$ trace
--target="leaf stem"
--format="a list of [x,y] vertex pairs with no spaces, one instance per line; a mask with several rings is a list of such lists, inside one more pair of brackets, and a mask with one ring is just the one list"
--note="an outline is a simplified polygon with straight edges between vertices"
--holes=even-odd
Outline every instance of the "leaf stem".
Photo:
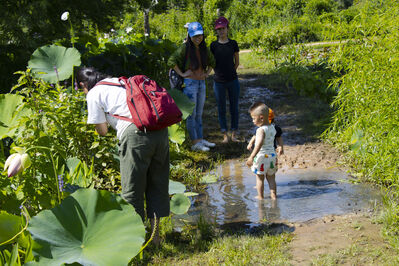
[[58,202],[60,205],[61,201],[61,197],[60,190],[58,182],[58,177],[56,167],[52,153],[50,148],[43,146],[34,146],[29,148],[24,152],[27,152],[32,149],[42,149],[47,150],[49,154],[51,159],[54,172],[54,176],[56,183],[58,199]]

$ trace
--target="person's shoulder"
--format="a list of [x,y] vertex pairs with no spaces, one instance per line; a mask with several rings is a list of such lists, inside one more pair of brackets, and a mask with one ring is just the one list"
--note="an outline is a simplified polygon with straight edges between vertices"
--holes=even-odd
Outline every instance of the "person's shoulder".
[[233,40],[234,39],[229,39],[232,46],[238,50],[239,50],[238,44],[237,41]]
[[263,125],[262,128],[267,131],[274,130],[275,130],[275,128],[273,124],[266,124],[268,125]]
[[186,44],[185,43],[181,43],[183,44],[178,45],[174,53],[176,54],[180,54],[184,53],[186,48]]
[[179,45],[176,50],[181,53],[181,52],[185,51],[187,45],[185,44],[187,43],[183,43]]
[[116,77],[111,78],[110,76],[110,78],[106,78],[100,81],[101,82],[106,82],[110,83],[115,84],[115,86],[106,84],[102,84],[96,85],[89,91],[88,95],[91,94],[98,94],[104,91],[108,91],[110,88],[114,88],[119,85],[120,85],[119,79]]
[[257,134],[258,132],[263,133],[265,132],[265,126],[261,126],[257,128],[256,130]]

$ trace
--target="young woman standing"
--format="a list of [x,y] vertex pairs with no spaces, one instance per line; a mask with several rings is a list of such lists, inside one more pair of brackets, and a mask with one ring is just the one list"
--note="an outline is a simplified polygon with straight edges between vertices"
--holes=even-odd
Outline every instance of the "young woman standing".
[[214,91],[218,109],[218,118],[222,133],[224,134],[223,143],[227,143],[229,140],[226,118],[226,90],[228,94],[230,107],[231,125],[231,139],[234,143],[239,141],[237,137],[238,133],[238,125],[239,113],[238,109],[239,103],[240,87],[236,70],[239,64],[239,48],[237,42],[228,38],[228,29],[229,21],[224,17],[219,17],[215,22],[214,27],[218,36],[218,40],[211,43],[210,47],[216,61],[216,65],[214,69],[215,74],[214,79]]
[[209,147],[213,147],[216,145],[203,139],[203,132],[202,117],[206,94],[205,80],[208,76],[215,64],[214,57],[206,45],[202,25],[198,22],[192,22],[188,24],[188,36],[187,41],[176,50],[168,60],[168,65],[176,71],[184,80],[185,87],[183,88],[183,92],[195,105],[193,112],[186,120],[186,125],[192,144],[191,150],[205,151],[209,151]]

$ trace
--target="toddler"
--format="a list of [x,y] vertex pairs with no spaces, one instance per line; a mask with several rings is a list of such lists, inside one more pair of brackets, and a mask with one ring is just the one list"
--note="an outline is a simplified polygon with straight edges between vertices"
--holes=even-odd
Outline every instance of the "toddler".
[[275,176],[277,169],[276,161],[277,157],[274,146],[274,142],[276,131],[274,125],[271,125],[269,121],[269,108],[263,102],[256,102],[249,107],[249,112],[252,118],[254,125],[258,127],[255,134],[250,141],[247,147],[247,149],[251,150],[253,145],[255,144],[251,154],[247,160],[246,163],[256,175],[256,179],[257,199],[264,199],[264,184],[265,174],[269,185],[271,199],[275,200],[277,198]]

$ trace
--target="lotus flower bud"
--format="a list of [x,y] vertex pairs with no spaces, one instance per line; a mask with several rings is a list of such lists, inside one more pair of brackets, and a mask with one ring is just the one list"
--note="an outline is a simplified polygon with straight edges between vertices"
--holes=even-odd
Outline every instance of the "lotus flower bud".
[[61,20],[66,21],[68,20],[69,16],[69,12],[67,11],[65,12],[61,15]]
[[4,165],[4,171],[8,170],[6,169],[8,168],[15,157],[16,155],[17,157],[18,153],[13,153],[15,154],[11,154],[7,159]]
[[22,170],[21,157],[22,156],[18,153],[16,153],[16,154],[12,159],[8,167],[8,177],[10,177],[14,176]]
[[6,161],[4,167],[4,171],[8,169],[8,177],[10,177],[14,176],[30,166],[31,165],[31,161],[29,155],[25,153],[23,154],[15,153],[11,155],[10,155]]

